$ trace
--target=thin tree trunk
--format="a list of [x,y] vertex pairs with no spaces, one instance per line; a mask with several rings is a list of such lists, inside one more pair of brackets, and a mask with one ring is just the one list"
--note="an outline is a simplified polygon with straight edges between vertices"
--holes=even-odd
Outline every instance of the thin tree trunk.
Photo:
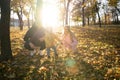
[[104,23],[106,26],[107,22],[107,16],[105,12],[104,13],[104,17],[105,17]]
[[115,8],[120,14],[120,11],[117,7],[116,5]]
[[119,22],[119,18],[117,12],[116,14],[116,21],[117,25]]
[[[42,20],[41,16],[43,15],[41,15],[42,11],[41,13],[42,9],[43,1],[41,0],[37,0],[36,9],[35,17],[35,21],[37,24],[37,26],[38,24],[40,28],[42,25]],[[40,17],[39,18],[39,16],[40,16]]]
[[89,24],[89,17],[87,18],[88,22],[88,26]]
[[69,2],[67,2],[66,13],[65,25],[68,25],[68,16],[69,6]]
[[20,30],[23,30],[23,25],[22,14],[21,16],[17,10],[17,14],[19,19],[19,24]]
[[30,27],[30,17],[29,19],[30,15],[31,12],[32,8],[33,7],[30,7],[29,12],[27,17],[28,25],[28,30]]
[[99,13],[100,12],[97,12],[99,21],[99,27],[101,27],[101,19]]
[[[82,25],[84,28],[85,24],[85,19],[84,10],[84,6],[82,8]],[[84,2],[86,0],[83,0],[82,5],[84,5]]]
[[96,23],[96,19],[93,15],[92,17],[92,21],[95,26]]

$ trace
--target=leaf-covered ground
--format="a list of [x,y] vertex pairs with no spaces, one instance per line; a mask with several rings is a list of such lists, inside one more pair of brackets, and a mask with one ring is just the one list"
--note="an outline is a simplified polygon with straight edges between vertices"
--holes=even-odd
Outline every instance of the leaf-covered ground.
[[23,45],[24,41],[23,40],[24,35],[27,29],[26,29],[23,31],[21,31],[17,28],[11,28],[11,44],[14,57],[14,60],[12,61],[4,62],[0,63],[0,79],[3,80],[120,80],[120,33],[120,29],[119,27],[115,28],[111,27],[100,28],[96,27],[76,27],[72,28],[72,30],[75,34],[76,35],[79,42],[78,45],[78,52],[73,54],[72,52],[67,51],[65,52],[60,44],[59,43],[57,49],[59,56],[57,59],[54,58],[53,53],[54,52],[51,52],[51,56],[53,56],[49,59],[47,58],[45,49],[43,52],[45,57],[41,57],[37,54],[33,56],[31,56],[29,55],[29,51],[24,48]]

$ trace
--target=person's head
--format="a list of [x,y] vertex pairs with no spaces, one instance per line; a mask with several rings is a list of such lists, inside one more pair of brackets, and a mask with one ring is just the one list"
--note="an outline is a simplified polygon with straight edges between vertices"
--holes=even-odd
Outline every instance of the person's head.
[[36,23],[34,22],[32,25],[32,27],[37,27]]
[[47,27],[46,28],[46,29],[48,32],[52,32],[53,31],[51,26]]
[[33,21],[32,27],[43,28],[41,24],[40,26],[40,22],[39,24],[36,20],[34,23]]

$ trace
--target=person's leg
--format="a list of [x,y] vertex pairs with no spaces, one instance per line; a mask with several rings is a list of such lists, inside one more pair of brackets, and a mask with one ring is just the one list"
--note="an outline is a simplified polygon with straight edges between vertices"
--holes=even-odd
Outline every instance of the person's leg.
[[56,46],[53,46],[52,48],[54,51],[54,56],[57,57],[58,57],[57,50],[56,51]]
[[43,41],[39,43],[40,47],[39,53],[42,57],[43,55],[42,50],[44,50],[46,48],[45,43],[45,41]]
[[46,48],[48,58],[50,58],[50,48]]
[[40,42],[40,50],[44,50],[46,48],[45,41],[41,41],[43,42]]

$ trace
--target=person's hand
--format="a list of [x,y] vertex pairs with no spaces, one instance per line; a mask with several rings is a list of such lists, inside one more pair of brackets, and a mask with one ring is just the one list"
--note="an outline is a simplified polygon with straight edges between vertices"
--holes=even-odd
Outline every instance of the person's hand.
[[64,43],[60,42],[61,45],[64,45],[62,44]]
[[35,49],[37,47],[32,43],[30,42],[29,44],[31,48]]

